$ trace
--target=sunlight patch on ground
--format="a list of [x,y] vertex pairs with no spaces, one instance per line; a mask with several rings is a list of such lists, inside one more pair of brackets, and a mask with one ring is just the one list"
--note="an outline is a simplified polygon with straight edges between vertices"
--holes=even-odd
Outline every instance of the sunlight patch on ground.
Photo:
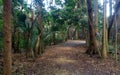
[[55,75],[70,75],[70,72],[66,70],[61,70],[57,71]]
[[86,41],[84,40],[68,40],[68,42],[79,44],[84,43],[85,45]]
[[[58,49],[63,50],[71,50],[73,48],[69,47],[58,47]],[[57,50],[57,49],[56,48],[56,50]]]
[[61,58],[57,58],[53,60],[57,63],[63,64],[70,63],[74,63],[75,61],[76,60],[72,60],[65,57],[59,57]]

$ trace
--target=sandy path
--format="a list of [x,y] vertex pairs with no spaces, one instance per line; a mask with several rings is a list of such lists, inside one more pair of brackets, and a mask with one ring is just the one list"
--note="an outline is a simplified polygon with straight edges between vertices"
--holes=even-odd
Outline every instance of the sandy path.
[[32,67],[31,69],[27,70],[26,75],[119,75],[120,72],[120,68],[116,68],[114,65],[113,60],[108,60],[104,61],[104,60],[93,57],[90,57],[87,55],[85,53],[86,50],[85,41],[76,40],[76,41],[69,40],[68,42],[57,45],[50,47],[47,48],[45,53],[42,56],[38,57],[38,58],[35,63]]

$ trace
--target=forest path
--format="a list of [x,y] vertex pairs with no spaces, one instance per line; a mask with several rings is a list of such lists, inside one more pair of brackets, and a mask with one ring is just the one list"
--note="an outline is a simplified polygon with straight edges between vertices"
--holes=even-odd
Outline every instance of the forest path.
[[62,43],[58,45],[51,46],[47,48],[45,53],[41,56],[37,58],[37,59],[33,65],[30,69],[26,71],[26,75],[119,75],[120,71],[120,70],[116,68],[112,62],[114,60],[107,60],[105,61],[101,59],[94,57],[90,57],[86,54],[85,53],[86,50],[85,41],[75,40],[70,40],[64,43]]

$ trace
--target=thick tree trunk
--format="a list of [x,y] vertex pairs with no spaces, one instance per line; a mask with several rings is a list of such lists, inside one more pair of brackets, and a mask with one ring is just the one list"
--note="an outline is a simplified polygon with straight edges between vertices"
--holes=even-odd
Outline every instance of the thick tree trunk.
[[106,11],[106,0],[104,0],[103,6],[104,10],[103,13],[104,11],[103,15],[104,13],[103,22],[103,44],[102,55],[101,53],[102,57],[103,58],[107,58],[107,53],[108,47],[108,43],[107,38],[108,40],[107,35],[107,24]]
[[11,24],[11,7],[12,9],[11,4],[12,1],[10,0],[3,0],[3,19],[4,23],[3,27],[4,31],[4,62],[3,75],[12,75],[11,69],[12,71],[11,67],[12,69],[12,58],[11,54],[12,44],[12,37]]
[[39,33],[38,37],[37,38],[35,48],[35,53],[34,51],[35,55],[35,56],[40,55],[44,52],[44,44],[42,38],[42,33]]
[[[42,23],[42,17],[40,13],[38,16],[38,20],[39,26],[37,27],[39,35],[38,33],[38,36],[36,46],[36,50],[37,52],[35,56],[36,56],[43,53],[44,51],[43,38],[42,39],[43,33],[44,26],[43,28]],[[42,6],[38,6],[42,9],[39,9],[39,10],[43,9],[40,7]]]
[[35,53],[34,51],[35,55],[36,57],[39,53],[40,45],[40,41],[41,37],[40,39],[41,35],[40,33],[37,38],[36,44],[35,47]]
[[94,27],[93,18],[93,13],[92,9],[91,0],[87,0],[87,4],[88,12],[88,22],[89,36],[89,47],[87,51],[85,52],[91,55],[94,55],[92,54],[96,53],[97,48],[96,45],[95,31]]

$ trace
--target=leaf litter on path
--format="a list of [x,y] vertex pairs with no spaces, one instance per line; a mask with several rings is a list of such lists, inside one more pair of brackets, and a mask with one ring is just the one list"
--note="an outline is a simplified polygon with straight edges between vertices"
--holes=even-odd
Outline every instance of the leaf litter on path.
[[[67,41],[67,42],[52,46],[48,47],[47,48],[45,53],[37,58],[34,62],[30,63],[29,68],[27,68],[25,69],[25,73],[23,74],[28,75],[120,75],[120,64],[117,64],[117,66],[115,66],[115,60],[109,58],[105,60],[105,61],[99,58],[95,57],[90,57],[89,55],[85,54],[85,52],[87,48],[85,44],[85,41],[79,40],[71,40]],[[22,61],[21,63],[23,63]],[[29,63],[28,61],[27,63]]]

